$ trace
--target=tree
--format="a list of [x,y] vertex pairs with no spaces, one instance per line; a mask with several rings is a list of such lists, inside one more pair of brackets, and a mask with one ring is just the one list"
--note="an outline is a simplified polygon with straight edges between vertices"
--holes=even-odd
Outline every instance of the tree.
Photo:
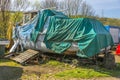
[[32,10],[40,10],[42,7],[40,3],[40,1],[36,1],[31,5],[32,7],[31,6]]
[[78,15],[79,14],[79,10],[82,3],[82,0],[73,0],[75,1],[71,0],[66,0],[62,2],[59,2],[63,4],[60,4],[60,9],[62,6],[62,9],[66,9],[67,10],[66,13],[68,16],[74,15]]
[[15,0],[11,1],[11,7],[10,7],[12,11],[25,11],[29,8],[30,4],[30,1],[28,0]]
[[57,6],[58,2],[57,0],[45,0],[41,2],[41,6],[44,10],[44,8],[49,8],[56,7],[57,9],[58,5]]
[[[10,42],[10,44],[6,47],[8,48],[12,47],[10,46],[13,45],[12,34],[13,25],[17,24],[15,23],[18,22],[22,21],[23,14],[21,13],[25,11],[29,8],[30,2],[27,0],[10,0],[10,4],[9,9],[7,12],[10,14],[8,22],[6,24],[8,25],[4,28],[7,28],[6,31],[7,32],[6,35],[4,35]],[[6,11],[5,10],[5,12],[6,12]],[[5,32],[4,31],[4,33],[5,33]]]
[[[30,4],[29,0],[0,0],[0,29],[1,27],[0,32],[0,38],[1,36],[6,37],[6,33],[4,33],[8,31],[7,30],[9,23],[13,23],[13,24],[19,21],[20,21],[20,20],[22,16],[21,17],[21,12],[19,11],[24,11],[28,9]],[[11,13],[11,11],[17,11],[15,13]]]
[[15,24],[16,22],[23,21],[21,20],[23,16],[22,15],[23,12],[28,10],[30,6],[30,1],[28,0],[13,0],[11,3],[10,11],[11,10],[12,11],[16,11],[14,12],[16,13],[12,14],[13,24]]
[[84,1],[82,0],[62,0],[64,1],[59,1],[58,4],[58,8],[61,9],[66,9],[65,13],[69,16],[75,15],[73,16],[81,15],[85,17],[90,16],[94,16],[95,12],[91,6]]
[[6,38],[5,37],[6,35],[5,31],[6,33],[7,29],[8,24],[7,24],[9,21],[10,13],[8,12],[10,8],[10,0],[0,0],[0,29],[1,27],[0,32],[0,37]]
[[38,10],[42,9],[56,7],[56,10],[61,11],[62,11],[69,16],[71,16],[75,15],[73,16],[82,15],[85,17],[90,16],[94,16],[95,12],[92,7],[83,0],[44,0],[40,2],[38,2],[38,1],[34,3],[34,8],[35,6],[34,11],[36,8],[36,10],[40,9]]
[[90,16],[94,16],[95,14],[95,12],[90,5],[89,5],[84,1],[81,6],[81,12],[80,10],[82,16],[83,15],[85,17]]

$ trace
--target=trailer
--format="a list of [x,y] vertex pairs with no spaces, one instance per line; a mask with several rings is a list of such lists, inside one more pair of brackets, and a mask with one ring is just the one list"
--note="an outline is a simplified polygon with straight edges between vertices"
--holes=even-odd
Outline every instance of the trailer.
[[115,26],[107,25],[104,27],[109,31],[112,36],[114,43],[115,44],[119,44],[120,42],[120,27],[119,26]]

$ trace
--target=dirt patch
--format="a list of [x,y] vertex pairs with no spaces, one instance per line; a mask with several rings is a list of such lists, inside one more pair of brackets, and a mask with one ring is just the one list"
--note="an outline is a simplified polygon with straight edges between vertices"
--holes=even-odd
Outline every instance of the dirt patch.
[[53,73],[57,71],[55,68],[51,67],[45,67],[37,65],[35,65],[31,66],[22,67],[24,70],[25,71],[29,72],[27,71],[32,72],[40,73],[44,74]]
[[115,55],[115,59],[116,63],[120,63],[120,56]]
[[25,70],[23,71],[32,72],[33,72],[41,74],[51,74],[52,72],[52,74],[56,73],[60,71],[64,71],[65,70],[64,66],[62,69],[62,67],[58,68],[60,67],[50,66],[45,66],[37,65],[33,65],[31,66],[23,66],[21,67]]

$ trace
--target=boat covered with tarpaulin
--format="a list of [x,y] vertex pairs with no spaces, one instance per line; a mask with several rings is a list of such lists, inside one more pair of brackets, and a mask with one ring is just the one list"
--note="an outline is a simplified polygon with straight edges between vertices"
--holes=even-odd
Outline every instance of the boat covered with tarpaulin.
[[88,18],[78,18],[76,19],[70,18],[62,13],[54,10],[47,9],[45,10],[39,11],[35,17],[22,26],[16,26],[13,32],[13,38],[15,43],[11,49],[11,52],[14,51],[16,46],[20,44],[21,48],[39,50],[45,52],[50,52],[58,54],[71,53],[73,53],[80,57],[91,57],[95,55],[100,53],[101,50],[110,46],[113,46],[113,40],[109,32],[109,31],[106,30],[102,23],[97,20]]

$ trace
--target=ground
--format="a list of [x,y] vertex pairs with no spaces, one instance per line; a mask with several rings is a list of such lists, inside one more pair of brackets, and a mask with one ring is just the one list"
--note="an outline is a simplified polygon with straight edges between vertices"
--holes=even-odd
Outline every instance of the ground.
[[9,60],[4,59],[0,59],[0,80],[120,80],[120,56],[115,56],[116,61],[117,65],[117,67],[115,69],[111,70],[106,69],[102,67],[100,67],[96,65],[80,65],[76,67],[76,66],[66,63],[60,62],[55,60],[51,60],[46,63],[42,64],[30,64],[26,66],[23,66],[19,64]]

